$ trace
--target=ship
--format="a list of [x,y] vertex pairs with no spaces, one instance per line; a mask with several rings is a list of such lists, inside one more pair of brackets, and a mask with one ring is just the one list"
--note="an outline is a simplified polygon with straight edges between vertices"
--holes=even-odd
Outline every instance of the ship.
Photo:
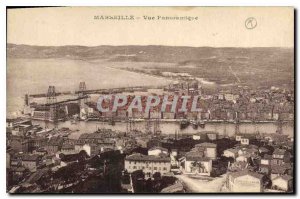
[[71,124],[77,124],[77,120],[73,119],[71,120]]
[[193,129],[198,129],[198,124],[196,120],[192,120],[190,123],[192,124]]
[[201,128],[205,128],[205,122],[203,121],[199,121],[199,125]]
[[70,120],[71,122],[71,124],[77,124],[78,118],[78,116],[74,115],[72,119]]
[[114,126],[115,125],[115,121],[112,119],[108,121],[108,124]]
[[184,129],[188,127],[190,123],[188,120],[182,120],[180,123],[180,129]]

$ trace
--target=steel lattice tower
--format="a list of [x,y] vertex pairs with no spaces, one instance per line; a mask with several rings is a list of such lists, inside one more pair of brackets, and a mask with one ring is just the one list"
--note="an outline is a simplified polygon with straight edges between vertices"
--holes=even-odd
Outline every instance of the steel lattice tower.
[[[81,97],[85,95],[86,91],[86,86],[85,82],[80,82],[79,87],[78,96]],[[87,101],[87,100],[85,97],[84,99],[80,99],[79,102],[80,105],[82,105],[86,103]]]
[[[55,86],[49,86],[48,91],[46,97],[46,103],[49,107],[49,117],[47,118],[45,118],[45,128],[48,128],[48,123],[46,122],[50,120],[48,119],[51,119],[51,111],[52,113],[52,118],[54,123],[54,127],[57,128],[58,126],[58,108],[56,103],[57,103],[56,93],[55,90]],[[47,117],[46,115],[45,113],[45,117]]]
[[238,135],[240,132],[240,126],[239,121],[238,112],[236,112],[235,123],[235,135]]
[[276,123],[277,127],[276,133],[279,134],[283,134],[283,120],[281,114],[281,112],[279,112],[279,114],[278,119]]

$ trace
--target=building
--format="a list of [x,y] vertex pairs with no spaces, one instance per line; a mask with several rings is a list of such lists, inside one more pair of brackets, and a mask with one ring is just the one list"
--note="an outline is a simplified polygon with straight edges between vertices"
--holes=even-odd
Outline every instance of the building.
[[242,137],[243,136],[239,134],[235,136],[235,140],[239,142],[241,141]]
[[258,172],[264,175],[269,176],[271,171],[271,167],[269,165],[265,165],[261,164],[260,163]]
[[66,115],[70,116],[77,115],[80,113],[80,108],[78,103],[67,103],[65,106]]
[[47,154],[47,150],[44,148],[42,147],[37,149],[32,153],[37,154],[43,156]]
[[288,170],[290,170],[286,167],[288,166],[282,165],[272,164],[271,167],[271,177],[270,175],[271,180],[275,179],[276,177],[281,176],[288,174]]
[[232,192],[242,192],[240,193],[249,192],[256,192],[258,193],[263,191],[263,175],[253,172],[251,172],[247,170],[242,170],[244,171],[234,172],[229,174],[227,180],[226,184],[229,191]]
[[242,137],[240,141],[241,144],[244,145],[249,145],[249,138],[243,137]]
[[21,166],[19,167],[14,167],[10,169],[11,176],[11,180],[14,182],[21,182],[24,178],[24,176],[28,173],[28,169],[25,168]]
[[175,119],[175,113],[173,112],[164,112],[162,113],[163,117],[162,115],[163,119]]
[[77,153],[85,149],[83,147],[85,144],[85,142],[78,140],[75,142],[74,150],[75,148],[75,152],[77,152]]
[[238,149],[232,148],[228,149],[227,149],[223,151],[223,156],[228,158],[231,157],[234,159],[238,156]]
[[180,161],[185,173],[194,173],[202,175],[207,175],[209,176],[212,170],[212,161],[210,158],[206,157],[204,157],[204,155],[198,152],[193,151],[189,151],[191,152],[186,153],[184,157],[180,159]]
[[126,170],[130,173],[131,173],[137,170],[142,170],[145,174],[148,177],[152,177],[154,173],[158,172],[162,174],[164,174],[170,172],[171,168],[171,160],[169,157],[163,156],[144,155],[139,153],[135,153],[133,154],[125,157],[125,170]]
[[32,113],[33,118],[39,120],[49,120],[50,116],[51,118],[50,113],[50,108],[48,107],[36,107],[34,111]]
[[7,118],[6,121],[6,127],[9,128],[13,128],[15,125],[15,123],[21,120],[20,118]]
[[22,162],[22,166],[32,172],[36,171],[38,165],[40,160],[41,159],[39,155],[36,154],[32,155],[27,154],[23,154],[21,157]]
[[54,154],[61,150],[62,146],[64,141],[63,138],[59,137],[51,137],[47,144],[46,143],[45,149],[47,150],[48,154]]
[[151,155],[158,156],[162,154],[167,155],[169,155],[168,150],[166,148],[160,147],[155,147],[157,146],[150,148],[148,151],[148,155]]
[[32,113],[32,117],[37,120],[43,120],[54,121],[55,117],[58,120],[65,118],[66,114],[66,108],[63,106],[59,106],[55,108],[54,107],[44,106],[37,106]]
[[205,149],[205,156],[213,160],[215,160],[217,157],[217,145],[213,143],[203,142],[205,143],[197,144],[196,143],[195,147],[201,147]]
[[281,165],[285,163],[289,163],[290,161],[291,154],[287,151],[286,150],[277,148],[277,149],[274,150],[272,157],[273,159],[271,160],[273,165],[274,164]]
[[78,152],[80,153],[70,154],[66,154],[68,155],[62,154],[60,154],[58,155],[60,159],[60,166],[62,166],[63,167],[73,163],[82,161],[86,159],[87,158],[87,154],[84,152]]
[[178,164],[177,158],[178,156],[178,149],[171,149],[170,157],[171,159],[171,164],[172,166],[176,166],[177,168]]
[[207,135],[208,140],[212,141],[217,140],[218,133],[216,132],[206,132],[206,137]]
[[269,134],[264,137],[264,139],[268,142],[270,143],[268,144],[282,144],[287,143],[288,139],[288,135],[273,133],[274,134]]
[[87,155],[91,157],[92,157],[99,154],[103,151],[104,151],[101,146],[102,145],[98,145],[93,143],[87,143],[89,144],[84,144],[83,146],[83,150],[86,151]]
[[48,142],[48,139],[47,138],[39,137],[34,137],[36,138],[32,138],[33,144],[35,149],[39,149],[38,148],[46,146],[47,142]]
[[13,150],[17,152],[25,152],[23,153],[31,152],[34,148],[34,143],[32,139],[29,139],[22,136],[11,136],[9,145],[11,148]]
[[11,129],[18,128],[19,125],[29,125],[31,126],[32,124],[31,120],[24,120],[21,118],[15,118],[11,119],[7,118],[6,121],[6,127]]
[[284,176],[279,176],[273,179],[272,182],[272,188],[277,190],[288,191],[292,191],[293,189],[293,177],[289,175],[282,175]]
[[272,155],[265,154],[261,159],[261,165],[270,165],[271,164],[272,156]]
[[269,149],[268,149],[264,147],[259,147],[259,153],[265,155],[263,154],[268,154],[269,153]]
[[197,133],[192,136],[193,140],[200,140],[201,138],[201,133],[199,133],[201,132]]
[[28,131],[32,129],[32,125],[30,124],[20,124],[16,126],[15,126],[13,130],[12,129],[12,134],[15,135],[20,136],[24,136],[26,135]]
[[63,143],[62,147],[61,148],[61,153],[66,154],[74,154],[75,152],[75,146],[71,144],[67,143]]

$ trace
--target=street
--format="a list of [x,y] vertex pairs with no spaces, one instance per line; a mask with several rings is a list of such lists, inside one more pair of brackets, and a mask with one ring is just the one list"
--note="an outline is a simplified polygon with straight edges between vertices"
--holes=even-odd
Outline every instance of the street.
[[223,175],[214,179],[210,181],[209,180],[195,179],[184,174],[182,175],[176,175],[176,176],[184,185],[188,193],[189,192],[199,192],[203,193],[208,192],[212,192],[216,193],[217,192],[221,192],[222,187],[224,184],[226,179],[226,175]]

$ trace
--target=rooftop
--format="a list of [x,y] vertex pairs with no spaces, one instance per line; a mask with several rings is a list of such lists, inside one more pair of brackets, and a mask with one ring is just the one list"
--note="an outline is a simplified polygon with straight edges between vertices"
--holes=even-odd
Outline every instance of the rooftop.
[[235,178],[243,176],[249,175],[256,178],[261,180],[263,177],[264,176],[260,174],[255,172],[252,172],[248,170],[242,170],[244,171],[240,171],[228,174],[230,175],[234,178]]
[[228,151],[234,153],[238,153],[238,149],[234,148],[230,148],[223,151]]
[[280,165],[271,165],[271,173],[276,174],[284,174],[287,170],[287,168]]
[[278,176],[272,180],[280,179],[280,178],[286,181],[289,181],[293,179],[293,177],[289,175],[285,175],[281,176]]
[[151,148],[147,151],[156,150],[158,149],[159,150],[165,151],[169,151],[165,148],[157,146],[155,146]]
[[144,155],[139,153],[135,153],[131,155],[130,155],[125,158],[125,160],[134,161],[145,161],[162,162],[170,162],[170,158],[166,156],[158,156],[148,155]]
[[186,160],[189,161],[209,161],[210,159],[211,158],[205,157],[204,158],[204,154],[203,152],[193,151],[189,151],[191,152],[187,152],[185,155]]
[[270,160],[272,159],[272,155],[266,154],[265,154],[263,158],[263,159]]
[[53,145],[58,146],[62,145],[63,141],[64,141],[62,137],[51,137],[48,143],[48,145]]
[[276,148],[273,153],[273,154],[280,155],[284,155],[286,151],[287,150]]
[[196,144],[195,147],[199,147],[210,148],[215,148],[218,146],[216,144],[207,142],[203,142],[205,143]]
[[21,158],[22,158],[22,161],[37,161],[38,160],[40,156],[37,154],[30,155],[28,154],[23,154]]

